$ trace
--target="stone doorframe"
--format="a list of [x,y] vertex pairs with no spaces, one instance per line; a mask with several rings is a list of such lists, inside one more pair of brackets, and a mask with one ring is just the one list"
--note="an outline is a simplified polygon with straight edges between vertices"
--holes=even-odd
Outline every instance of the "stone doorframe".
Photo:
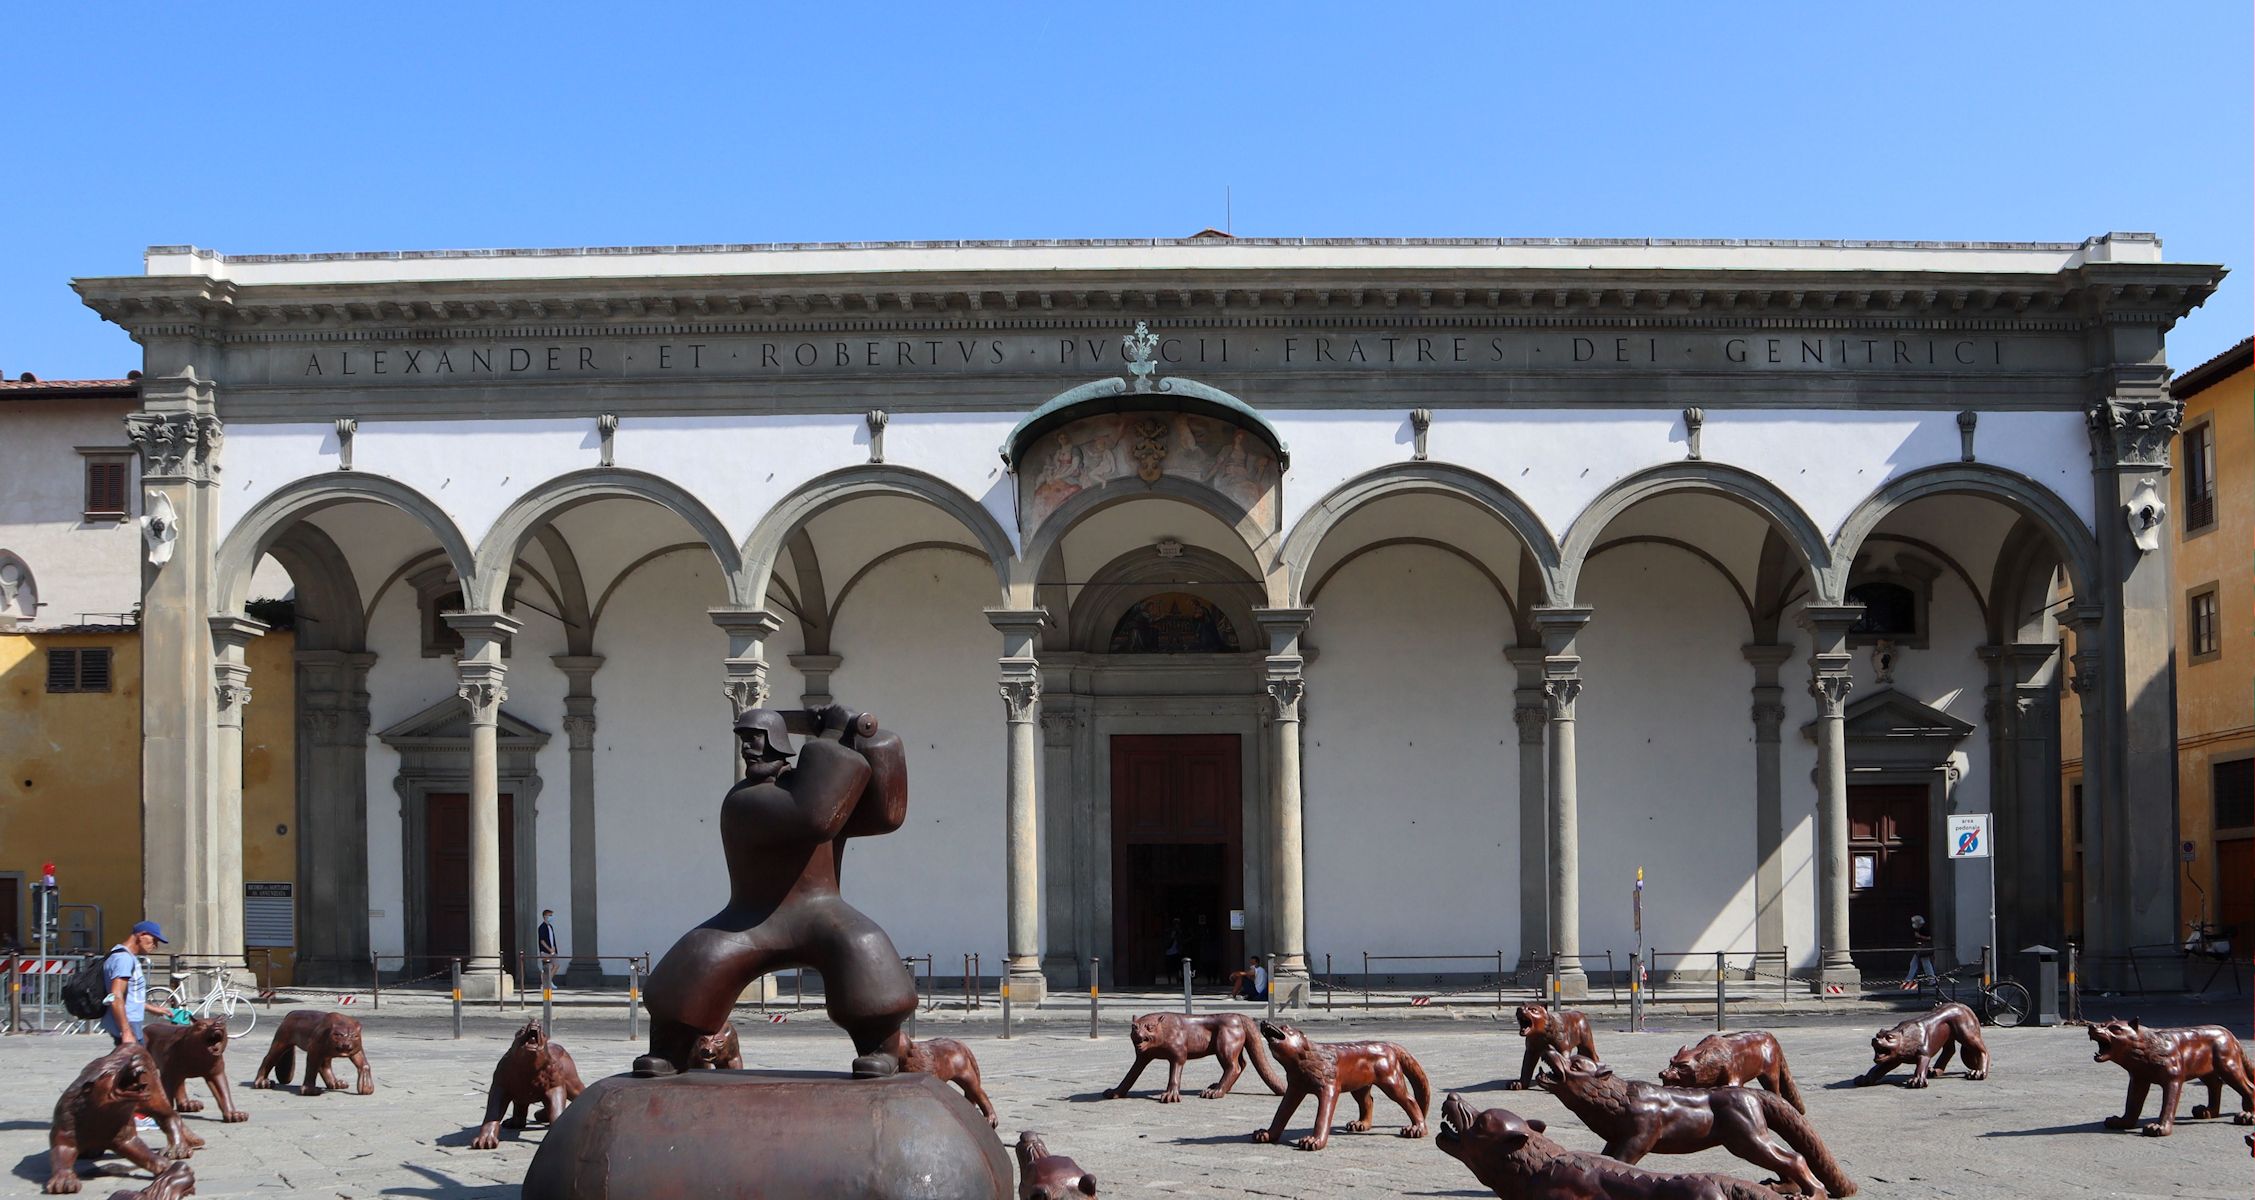
[[[425,954],[428,837],[427,800],[432,793],[471,792],[469,712],[466,702],[453,695],[379,733],[379,740],[399,753],[399,770],[392,783],[401,800],[404,946],[411,959]],[[532,947],[539,910],[536,832],[537,800],[544,783],[536,768],[537,752],[548,742],[549,734],[503,710],[498,715],[498,792],[512,797],[514,828],[508,832],[513,852],[516,943],[521,950]],[[410,978],[430,973],[428,964],[401,972]]]
[[1273,764],[1266,724],[1270,703],[1262,687],[1262,655],[1255,653],[1205,655],[1127,655],[1052,653],[1043,658],[1044,777],[1041,790],[1045,905],[1044,972],[1052,989],[1086,988],[1089,955],[1100,958],[1100,983],[1109,988],[1114,982],[1111,770],[1109,748],[1113,735],[1233,734],[1239,737],[1242,876],[1247,953],[1265,954],[1275,940],[1268,924],[1273,911],[1272,828],[1269,793]]
[[[1848,786],[1887,784],[1923,786],[1928,790],[1927,818],[1928,871],[1932,912],[1928,916],[1939,970],[1957,965],[1957,873],[1948,857],[1947,824],[1961,772],[1956,756],[1957,747],[1976,727],[1890,688],[1851,703],[1843,713]],[[1802,729],[1813,741],[1814,722]]]

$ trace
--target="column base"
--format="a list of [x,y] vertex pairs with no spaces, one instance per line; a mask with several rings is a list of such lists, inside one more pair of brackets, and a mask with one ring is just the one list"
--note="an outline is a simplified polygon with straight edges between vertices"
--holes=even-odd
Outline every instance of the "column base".
[[491,970],[471,970],[466,968],[461,983],[462,998],[466,1001],[499,1001],[514,998],[518,991],[516,981],[508,973]]
[[1048,982],[1037,966],[1012,964],[1007,971],[1004,981],[1014,1007],[1038,1006],[1048,995]]
[[1277,1007],[1281,1010],[1287,1009],[1304,1010],[1310,1003],[1312,995],[1312,979],[1304,967],[1287,968],[1280,966],[1271,980],[1271,994]]
[[1828,995],[1858,995],[1862,988],[1862,976],[1852,962],[1827,962],[1820,967],[1811,987],[1812,994],[1821,996]]
[[1552,999],[1559,1001],[1573,1001],[1586,1000],[1590,994],[1590,984],[1585,971],[1577,967],[1572,969],[1558,972],[1555,977],[1556,988]]

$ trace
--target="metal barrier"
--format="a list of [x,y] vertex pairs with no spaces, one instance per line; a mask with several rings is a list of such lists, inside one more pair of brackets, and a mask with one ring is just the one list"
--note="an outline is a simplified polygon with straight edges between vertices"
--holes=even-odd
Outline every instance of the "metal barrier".
[[[1406,954],[1374,955],[1366,951],[1362,955],[1364,969],[1362,975],[1365,1010],[1370,1007],[1371,995],[1372,964],[1390,962],[1430,962],[1475,961],[1494,964],[1493,985],[1499,1007],[1504,1003],[1504,955],[1500,950],[1489,954]],[[1386,985],[1393,986],[1393,976],[1388,975]],[[1433,981],[1437,987],[1440,982],[1440,976],[1436,973]],[[1477,990],[1488,990],[1485,984]]]
[[1098,957],[1090,956],[1088,977],[1089,981],[1090,1016],[1089,1038],[1095,1040],[1099,1035],[1100,978]]

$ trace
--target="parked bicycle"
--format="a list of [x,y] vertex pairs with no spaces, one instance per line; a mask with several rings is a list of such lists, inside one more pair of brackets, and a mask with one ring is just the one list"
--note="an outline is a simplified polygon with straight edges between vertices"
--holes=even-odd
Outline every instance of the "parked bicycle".
[[159,1001],[174,1009],[184,1009],[198,1017],[215,1017],[224,1021],[230,1039],[239,1039],[252,1031],[258,1021],[254,998],[228,984],[225,972],[214,972],[211,989],[199,996],[188,987],[189,975],[175,974],[171,987],[159,991],[156,996]]
[[[2024,1023],[2033,1008],[2031,995],[2026,988],[2014,979],[1998,976],[1983,984],[1979,964],[1966,964],[1930,977],[1939,992],[1948,1000],[1965,1002],[1983,1023],[2004,1028],[2016,1027]],[[1959,991],[1969,984],[1970,994],[1961,996]]]

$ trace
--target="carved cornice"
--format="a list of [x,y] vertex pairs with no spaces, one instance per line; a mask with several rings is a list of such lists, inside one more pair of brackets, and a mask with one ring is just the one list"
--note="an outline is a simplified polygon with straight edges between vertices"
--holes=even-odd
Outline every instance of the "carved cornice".
[[136,412],[125,417],[126,429],[142,460],[144,481],[153,482],[187,481],[214,483],[220,471],[219,454],[224,438],[224,428],[218,418],[209,414]]
[[1335,267],[1218,272],[1208,269],[968,271],[939,282],[926,271],[833,274],[235,284],[192,274],[81,279],[75,285],[88,305],[105,318],[143,335],[275,341],[383,329],[418,338],[508,328],[524,335],[731,332],[1061,326],[1082,315],[1110,328],[1125,313],[1174,322],[1188,315],[1209,326],[1290,318],[1304,324],[1380,311],[1394,325],[1426,316],[1503,318],[1519,324],[1582,324],[1659,319],[1760,329],[1767,320],[1803,328],[1818,320],[1837,328],[1889,326],[1916,319],[1961,328],[2078,328],[2090,322],[2171,323],[2212,295],[2221,274],[2205,266],[2160,263],[2043,273],[1883,270],[1624,269],[1603,271],[1481,267],[1356,271]]
[[2102,467],[2168,468],[2170,442],[2182,421],[2183,403],[2163,393],[2142,395],[2114,395],[2099,400],[2086,414],[2094,460]]

